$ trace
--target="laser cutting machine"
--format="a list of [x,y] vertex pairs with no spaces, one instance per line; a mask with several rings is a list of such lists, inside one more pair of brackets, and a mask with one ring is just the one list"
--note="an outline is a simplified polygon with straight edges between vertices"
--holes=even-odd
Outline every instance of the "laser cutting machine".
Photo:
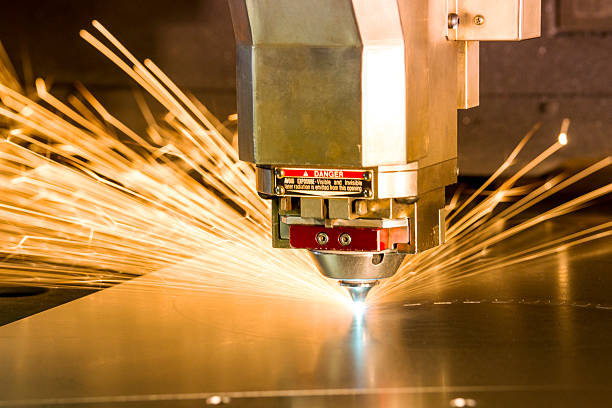
[[406,256],[433,248],[445,241],[445,187],[457,181],[457,110],[479,105],[479,40],[520,40],[540,36],[541,0],[229,0],[237,46],[237,73],[240,159],[257,165],[257,192],[272,203],[272,246],[310,250],[321,273],[347,287],[354,300],[364,300],[368,290],[380,280],[393,276]]

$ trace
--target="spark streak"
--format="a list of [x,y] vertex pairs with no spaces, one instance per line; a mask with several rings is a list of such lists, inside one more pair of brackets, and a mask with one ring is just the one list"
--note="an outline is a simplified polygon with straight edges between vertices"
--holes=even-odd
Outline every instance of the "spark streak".
[[[70,106],[53,96],[42,79],[36,79],[37,101],[27,98],[9,79],[10,68],[0,69],[0,114],[9,122],[0,132],[0,284],[11,284],[72,287],[107,287],[135,277],[141,277],[129,290],[185,289],[194,292],[239,292],[247,295],[304,298],[320,301],[348,303],[348,295],[320,276],[304,251],[274,251],[270,244],[269,205],[256,195],[254,168],[242,162],[226,136],[231,133],[184,93],[150,60],[141,63],[98,22],[92,24],[117,51],[113,51],[90,33],[82,31],[81,36],[123,70],[169,112],[160,123],[150,114],[144,98],[138,96],[137,101],[149,124],[147,135],[139,135],[114,116],[83,85],[77,84],[78,93],[69,97]],[[171,265],[173,273],[160,278],[155,272]]]

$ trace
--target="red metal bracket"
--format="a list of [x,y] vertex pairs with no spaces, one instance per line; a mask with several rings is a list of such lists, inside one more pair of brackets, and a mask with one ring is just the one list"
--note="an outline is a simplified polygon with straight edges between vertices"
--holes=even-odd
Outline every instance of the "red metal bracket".
[[[335,250],[338,251],[360,251],[377,252],[393,248],[394,245],[400,243],[409,243],[409,232],[408,227],[384,228],[369,228],[339,227],[327,228],[323,226],[313,225],[290,225],[290,244],[292,248],[305,249]],[[317,241],[317,235],[321,233],[327,234],[327,243],[322,244]],[[340,239],[343,234],[348,234],[351,242],[343,246]]]

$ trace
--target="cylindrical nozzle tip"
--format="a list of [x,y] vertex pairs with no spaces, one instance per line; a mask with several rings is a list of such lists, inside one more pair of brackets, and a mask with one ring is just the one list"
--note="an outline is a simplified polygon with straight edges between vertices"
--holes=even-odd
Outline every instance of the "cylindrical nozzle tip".
[[359,302],[364,303],[367,296],[372,287],[376,285],[378,282],[377,280],[365,281],[346,281],[342,280],[338,282],[342,286],[347,287],[349,293],[351,297],[354,302]]

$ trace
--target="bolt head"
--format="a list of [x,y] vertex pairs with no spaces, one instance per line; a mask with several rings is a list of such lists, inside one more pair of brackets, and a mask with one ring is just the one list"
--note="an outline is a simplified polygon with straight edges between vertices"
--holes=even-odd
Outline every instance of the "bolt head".
[[284,195],[286,191],[284,187],[282,186],[277,186],[276,185],[275,190],[276,195]]
[[372,191],[370,189],[366,189],[363,191],[363,195],[368,198],[371,198],[373,195]]
[[480,25],[484,24],[485,20],[484,16],[480,15],[476,15],[473,20],[475,25]]
[[322,246],[326,245],[329,241],[329,236],[324,232],[319,232],[316,236],[316,240],[318,244]]
[[448,16],[448,28],[450,29],[454,29],[458,26],[460,22],[459,15],[455,13],[450,13]]
[[283,169],[278,168],[275,170],[275,174],[277,178],[283,178],[285,174]]
[[371,180],[371,174],[368,170],[367,172],[364,172],[363,177],[363,179],[367,181]]
[[339,243],[343,246],[347,246],[350,245],[351,241],[352,240],[350,235],[347,233],[342,233],[338,238]]

